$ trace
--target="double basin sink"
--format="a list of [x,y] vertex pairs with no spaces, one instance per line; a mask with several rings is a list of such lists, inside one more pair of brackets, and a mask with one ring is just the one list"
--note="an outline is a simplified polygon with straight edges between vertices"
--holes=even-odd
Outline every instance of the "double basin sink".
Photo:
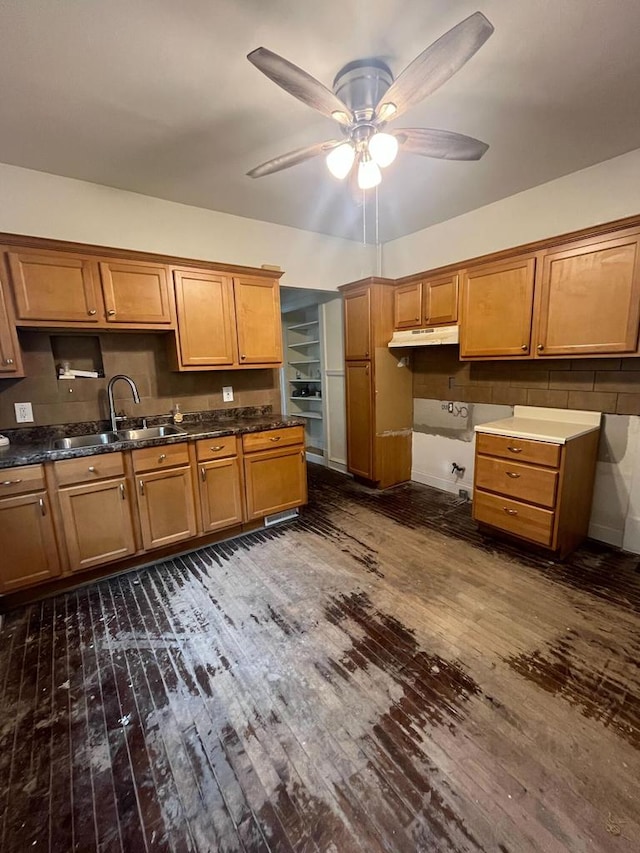
[[52,442],[52,449],[71,449],[91,447],[98,447],[124,441],[141,441],[186,434],[186,430],[172,425],[162,425],[149,428],[121,430],[116,432],[112,431],[57,439]]

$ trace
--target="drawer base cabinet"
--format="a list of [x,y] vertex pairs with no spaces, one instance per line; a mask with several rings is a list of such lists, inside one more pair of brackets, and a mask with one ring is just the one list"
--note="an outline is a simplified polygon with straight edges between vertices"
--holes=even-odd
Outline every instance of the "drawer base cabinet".
[[56,580],[79,576],[82,572],[129,568],[165,547],[167,557],[172,551],[204,545],[202,537],[217,533],[237,534],[245,523],[254,523],[266,516],[299,506],[307,501],[306,463],[303,426],[290,426],[244,434],[200,439],[192,443],[180,442],[5,469],[0,472],[0,595]]
[[575,549],[587,535],[591,508],[599,434],[597,429],[561,444],[478,432],[476,444],[473,518],[482,525],[554,551],[562,558]]

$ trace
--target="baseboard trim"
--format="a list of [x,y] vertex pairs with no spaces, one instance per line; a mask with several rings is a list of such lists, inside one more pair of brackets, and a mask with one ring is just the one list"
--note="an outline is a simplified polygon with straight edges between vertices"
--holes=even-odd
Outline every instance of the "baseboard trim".
[[473,484],[460,480],[453,482],[447,479],[419,471],[414,469],[411,473],[411,479],[416,482],[426,485],[457,495],[460,488],[468,491],[471,499],[473,491]]

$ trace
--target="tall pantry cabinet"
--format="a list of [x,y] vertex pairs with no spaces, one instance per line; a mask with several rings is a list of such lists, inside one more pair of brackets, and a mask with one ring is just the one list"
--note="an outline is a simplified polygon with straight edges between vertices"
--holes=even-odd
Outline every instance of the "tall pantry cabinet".
[[412,377],[409,368],[403,365],[388,347],[393,331],[394,283],[387,279],[373,277],[339,287],[343,297],[345,337],[345,373],[347,416],[347,467],[352,474],[382,489],[409,480],[411,471],[412,399]]

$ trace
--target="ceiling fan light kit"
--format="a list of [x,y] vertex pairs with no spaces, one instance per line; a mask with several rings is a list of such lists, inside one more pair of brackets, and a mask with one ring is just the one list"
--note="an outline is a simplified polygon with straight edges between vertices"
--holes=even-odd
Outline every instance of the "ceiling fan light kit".
[[331,90],[310,75],[287,60],[260,46],[246,57],[270,79],[290,94],[339,124],[344,139],[319,143],[269,160],[247,173],[250,177],[259,177],[277,172],[327,152],[326,161],[331,174],[342,181],[356,169],[358,187],[362,190],[373,188],[381,182],[381,171],[394,161],[399,150],[438,159],[459,160],[479,160],[489,147],[485,142],[455,132],[424,128],[401,128],[388,132],[385,126],[435,91],[454,75],[479,49],[495,30],[482,12],[476,12],[447,32],[415,58],[395,80],[387,64],[377,58],[357,60],[346,64],[337,74]]

